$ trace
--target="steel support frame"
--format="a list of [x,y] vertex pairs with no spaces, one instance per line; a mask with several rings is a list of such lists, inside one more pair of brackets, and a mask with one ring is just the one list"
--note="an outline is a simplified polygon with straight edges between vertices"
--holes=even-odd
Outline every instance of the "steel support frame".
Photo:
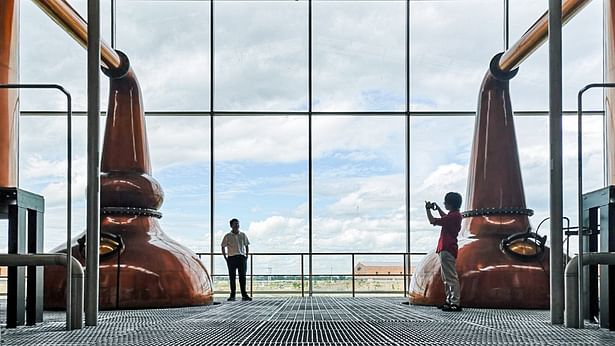
[[[44,200],[42,196],[17,188],[0,188],[0,218],[8,218],[8,253],[21,255],[30,253],[34,254],[43,252],[43,228]],[[21,267],[8,266],[6,328],[15,328],[24,324],[32,325],[43,321],[43,270],[35,266]],[[28,281],[26,286],[26,272],[27,271]]]
[[86,267],[85,290],[85,325],[90,326],[96,326],[98,322],[99,300],[99,254],[100,232],[100,151],[99,147],[100,127],[100,43],[100,0],[88,0],[87,6],[88,18],[87,69],[87,106],[88,110],[87,129],[87,181],[86,234]]
[[561,10],[562,0],[549,0],[549,18],[548,22],[549,34],[549,127],[550,159],[550,218],[551,222],[550,233],[551,244],[550,259],[550,312],[552,324],[564,324],[564,274],[562,220],[563,214],[563,176],[562,169],[563,165],[562,152],[562,29]]

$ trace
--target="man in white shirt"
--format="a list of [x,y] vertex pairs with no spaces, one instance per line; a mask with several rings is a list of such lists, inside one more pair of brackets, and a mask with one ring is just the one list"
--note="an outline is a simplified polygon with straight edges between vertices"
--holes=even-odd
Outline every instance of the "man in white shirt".
[[[230,297],[226,300],[231,301],[235,301],[236,289],[236,271],[239,271],[239,282],[243,301],[250,301],[253,299],[247,294],[246,287],[246,276],[247,260],[249,253],[249,241],[247,235],[239,230],[239,220],[234,218],[229,221],[230,223],[231,231],[224,236],[221,245],[221,251],[227,263],[229,272],[230,286]],[[226,249],[228,249],[228,257],[227,254]]]

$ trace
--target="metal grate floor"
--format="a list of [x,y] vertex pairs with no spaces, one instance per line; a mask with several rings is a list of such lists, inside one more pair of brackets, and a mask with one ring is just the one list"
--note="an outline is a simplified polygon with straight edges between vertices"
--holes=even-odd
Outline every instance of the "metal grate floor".
[[220,305],[172,309],[103,311],[99,315],[99,325],[69,332],[65,331],[64,314],[60,312],[45,312],[45,322],[36,326],[2,330],[1,345],[244,345],[315,345],[458,345],[615,345],[615,333],[591,325],[583,331],[550,325],[549,311],[466,309],[460,313],[446,313],[431,307],[401,305],[403,298],[338,298],[334,297],[292,298],[257,298],[251,302],[224,302]]

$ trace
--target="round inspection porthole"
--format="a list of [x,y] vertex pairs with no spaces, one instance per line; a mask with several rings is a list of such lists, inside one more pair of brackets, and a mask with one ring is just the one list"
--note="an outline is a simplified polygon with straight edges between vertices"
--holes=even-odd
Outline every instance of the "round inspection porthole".
[[500,249],[506,254],[516,259],[524,261],[531,261],[539,259],[544,255],[544,249],[546,241],[546,236],[542,237],[532,232],[527,232],[523,233],[517,233],[503,239],[500,243]]
[[[99,250],[100,262],[116,256],[124,251],[125,247],[124,243],[120,235],[106,232],[101,232],[100,239]],[[81,256],[85,258],[86,246],[85,235],[78,239],[79,251]]]

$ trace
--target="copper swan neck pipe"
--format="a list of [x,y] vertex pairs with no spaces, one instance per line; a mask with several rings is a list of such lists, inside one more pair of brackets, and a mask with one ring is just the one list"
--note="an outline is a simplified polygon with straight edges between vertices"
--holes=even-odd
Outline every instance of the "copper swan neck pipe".
[[[521,36],[521,38],[503,54],[499,62],[499,68],[504,72],[508,72],[513,70],[517,67],[546,41],[548,34],[548,10]],[[569,20],[573,18],[584,6],[588,4],[591,0],[564,0],[562,4],[562,25],[566,24]]]
[[[87,23],[71,5],[64,0],[32,0],[40,8],[59,25],[72,37],[85,48],[87,48]],[[119,55],[105,41],[101,40],[101,58],[102,62],[106,68],[112,70],[120,68],[121,64],[121,60]]]

